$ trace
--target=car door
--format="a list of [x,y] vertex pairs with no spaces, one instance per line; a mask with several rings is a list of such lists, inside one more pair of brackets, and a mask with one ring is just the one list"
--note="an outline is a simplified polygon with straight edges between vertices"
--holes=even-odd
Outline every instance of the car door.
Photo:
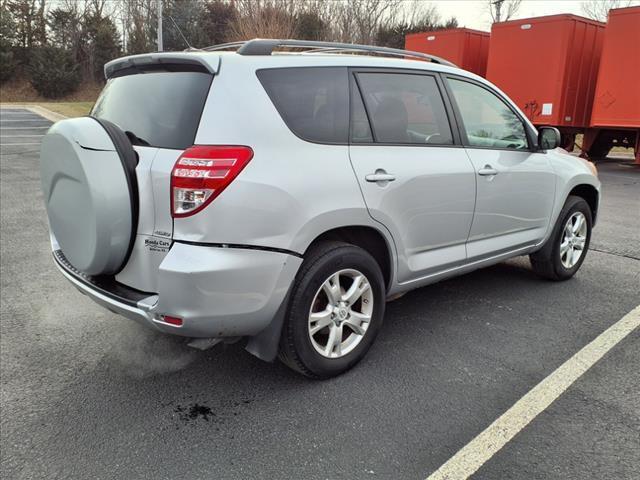
[[534,133],[531,128],[526,126],[520,114],[498,93],[485,84],[457,76],[447,76],[448,91],[452,98],[463,143],[476,173],[477,192],[475,212],[467,245],[467,254],[470,261],[535,244],[543,239],[548,228],[555,195],[555,175],[545,153],[534,149]]
[[473,167],[460,143],[456,128],[452,128],[453,113],[443,99],[442,81],[437,75],[422,71],[386,70],[353,70],[351,74],[351,125],[350,158],[370,214],[389,230],[395,241],[398,254],[397,279],[399,283],[407,282],[465,262],[466,258],[465,244],[472,222],[475,198],[475,175]]

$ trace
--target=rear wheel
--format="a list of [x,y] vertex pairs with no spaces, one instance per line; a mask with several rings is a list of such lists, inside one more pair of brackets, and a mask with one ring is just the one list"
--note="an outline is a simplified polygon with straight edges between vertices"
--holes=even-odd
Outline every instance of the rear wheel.
[[291,300],[282,333],[279,357],[286,365],[307,376],[317,378],[327,378],[343,373],[362,359],[372,344],[382,324],[385,305],[385,292],[383,276],[377,263],[369,253],[358,247],[340,242],[326,242],[309,252],[296,278]]
[[572,277],[580,268],[588,250],[591,236],[592,218],[590,207],[582,197],[570,196],[558,218],[554,231],[544,247],[530,256],[532,266],[535,272],[544,277],[554,280],[565,280]]

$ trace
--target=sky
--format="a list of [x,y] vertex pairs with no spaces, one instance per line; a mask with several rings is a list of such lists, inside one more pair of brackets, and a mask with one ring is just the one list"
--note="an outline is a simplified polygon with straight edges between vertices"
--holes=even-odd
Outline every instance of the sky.
[[[486,7],[487,3],[486,0],[431,0],[431,3],[436,6],[443,18],[448,18],[454,16],[458,19],[459,25],[470,28],[488,31],[490,30],[490,17]],[[550,15],[562,13],[571,13],[579,15],[583,15],[581,8],[582,0],[524,0],[521,5],[517,15],[513,18],[525,18],[537,16]]]

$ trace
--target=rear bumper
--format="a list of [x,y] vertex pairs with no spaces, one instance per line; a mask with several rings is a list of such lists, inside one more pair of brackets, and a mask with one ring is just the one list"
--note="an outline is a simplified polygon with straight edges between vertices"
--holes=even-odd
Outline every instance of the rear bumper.
[[[285,253],[255,249],[227,248],[174,243],[158,270],[158,293],[140,292],[108,279],[88,277],[77,271],[69,264],[59,250],[54,251],[55,263],[67,279],[79,290],[109,310],[163,332],[188,337],[234,337],[255,335],[268,326],[284,299],[302,261],[300,257]],[[162,321],[163,315],[182,318],[182,326],[171,325]]]

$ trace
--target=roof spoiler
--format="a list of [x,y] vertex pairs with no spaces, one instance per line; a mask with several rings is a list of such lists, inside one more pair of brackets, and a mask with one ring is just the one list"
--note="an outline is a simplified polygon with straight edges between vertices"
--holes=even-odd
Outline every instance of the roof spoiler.
[[110,61],[105,65],[104,70],[105,78],[108,79],[124,75],[159,69],[164,69],[172,71],[200,71],[204,73],[217,74],[220,62],[220,57],[211,56],[206,58],[191,53],[181,52],[168,52],[166,53],[154,53],[137,55],[125,57]]

